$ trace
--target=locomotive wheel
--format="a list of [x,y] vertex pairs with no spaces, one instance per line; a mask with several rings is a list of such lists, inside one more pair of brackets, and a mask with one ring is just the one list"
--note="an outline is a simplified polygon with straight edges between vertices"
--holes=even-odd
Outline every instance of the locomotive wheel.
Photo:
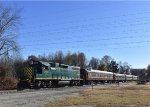
[[78,84],[78,81],[76,81],[74,82],[75,86],[78,86],[79,82]]
[[70,86],[73,86],[73,81],[70,81]]
[[46,87],[49,88],[52,86],[52,82],[51,81],[47,81],[46,83]]
[[19,82],[17,85],[17,90],[23,90],[24,89],[21,83]]
[[58,87],[58,81],[51,81],[52,88],[53,87]]
[[79,82],[80,87],[81,86],[83,86],[83,81],[81,79]]
[[35,84],[35,89],[40,89],[41,88],[41,84],[40,81],[37,81]]

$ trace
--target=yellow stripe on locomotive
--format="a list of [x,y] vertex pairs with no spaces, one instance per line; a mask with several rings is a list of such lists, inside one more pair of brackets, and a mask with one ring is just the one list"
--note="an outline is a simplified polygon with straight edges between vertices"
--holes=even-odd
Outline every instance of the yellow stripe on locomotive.
[[32,68],[30,67],[25,67],[24,70],[25,75],[27,79],[31,80],[32,78],[32,74],[33,76],[32,72]]

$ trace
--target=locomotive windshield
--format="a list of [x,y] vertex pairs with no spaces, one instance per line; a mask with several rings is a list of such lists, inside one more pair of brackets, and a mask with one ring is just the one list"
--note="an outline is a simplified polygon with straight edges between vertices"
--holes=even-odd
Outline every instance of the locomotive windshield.
[[57,65],[54,63],[50,63],[51,68],[52,67],[55,67]]

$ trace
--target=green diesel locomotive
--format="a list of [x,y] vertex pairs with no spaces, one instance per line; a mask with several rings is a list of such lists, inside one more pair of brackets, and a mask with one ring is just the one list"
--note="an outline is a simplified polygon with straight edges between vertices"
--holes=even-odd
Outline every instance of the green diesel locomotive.
[[82,81],[82,79],[80,79],[80,67],[72,66],[67,65],[63,64],[48,62],[40,61],[36,61],[32,60],[29,65],[29,67],[24,68],[24,73],[26,78],[20,80],[19,84],[18,82],[18,87],[24,87],[24,88],[28,87],[32,88],[49,87],[56,87],[60,81],[69,81],[69,85],[80,85]]

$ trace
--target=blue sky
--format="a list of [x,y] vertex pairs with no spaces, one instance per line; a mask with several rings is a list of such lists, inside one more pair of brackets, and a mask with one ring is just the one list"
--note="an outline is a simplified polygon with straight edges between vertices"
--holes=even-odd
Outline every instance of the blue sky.
[[27,2],[4,2],[4,4],[9,5],[14,5],[20,8],[23,8],[21,13],[22,21],[22,25],[19,30],[19,34],[17,39],[18,43],[22,49],[21,53],[24,58],[32,54],[37,55],[42,54],[55,53],[55,51],[61,50],[64,52],[72,51],[70,52],[84,52],[89,60],[92,57],[96,57],[101,59],[104,55],[109,55],[113,57],[117,62],[121,61],[125,61],[129,63],[134,68],[143,68],[150,64],[150,6],[150,2],[88,2],[50,2]]

